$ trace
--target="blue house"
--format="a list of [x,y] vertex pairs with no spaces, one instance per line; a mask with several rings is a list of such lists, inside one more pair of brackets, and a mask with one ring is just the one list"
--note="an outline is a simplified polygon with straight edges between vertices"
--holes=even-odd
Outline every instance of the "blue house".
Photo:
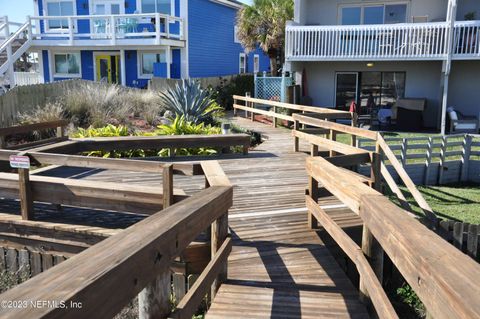
[[267,71],[269,67],[268,57],[260,49],[246,55],[235,35],[235,24],[237,11],[242,8],[242,4],[234,0],[34,0],[35,16],[30,18],[24,26],[28,35],[28,51],[39,52],[39,63],[45,82],[76,78],[114,83],[143,88],[153,76],[169,78],[192,78],[220,76]]

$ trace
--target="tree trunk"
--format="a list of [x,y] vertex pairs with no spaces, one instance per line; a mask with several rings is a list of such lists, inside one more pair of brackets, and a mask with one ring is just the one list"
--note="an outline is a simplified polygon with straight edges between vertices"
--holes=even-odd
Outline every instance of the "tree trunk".
[[277,76],[276,63],[276,58],[274,57],[270,57],[270,67],[272,76]]

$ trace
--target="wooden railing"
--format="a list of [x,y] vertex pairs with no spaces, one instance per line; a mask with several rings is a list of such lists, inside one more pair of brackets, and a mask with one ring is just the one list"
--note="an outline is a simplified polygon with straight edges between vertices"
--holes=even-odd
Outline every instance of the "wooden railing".
[[448,37],[451,28],[447,22],[393,24],[371,25],[313,26],[290,25],[286,27],[286,59],[291,61],[338,60],[388,60],[392,59],[403,60],[444,60],[453,49],[453,59],[480,58],[480,21],[461,21],[455,23],[453,34],[453,48],[449,48]]
[[[161,210],[138,223],[98,243],[45,272],[8,291],[1,296],[2,300],[13,305],[23,301],[19,307],[1,307],[0,316],[7,318],[38,318],[51,317],[74,318],[104,318],[114,316],[138,294],[141,317],[157,318],[191,318],[205,295],[211,291],[212,298],[226,277],[227,258],[231,250],[231,240],[228,234],[228,210],[232,204],[233,193],[230,182],[217,162],[212,161],[195,164],[191,171],[204,174],[207,188],[193,195],[177,202],[173,196],[173,169],[182,170],[187,166],[183,164],[164,164],[146,161],[131,161],[124,166],[120,162],[125,160],[97,159],[98,167],[117,169],[131,169],[134,162],[140,171],[151,172],[160,167],[163,172],[163,189],[161,193],[155,192],[156,200]],[[211,260],[189,291],[176,307],[175,311],[171,312],[170,295],[171,280],[170,267],[173,260],[203,232],[211,233]],[[40,154],[36,157],[46,162],[56,162],[60,158],[54,154],[48,154],[44,157]],[[101,200],[103,194],[89,191],[90,196]],[[50,199],[59,195],[55,190],[47,189]],[[73,165],[78,166],[80,159],[72,157]],[[136,213],[145,214],[144,209],[137,209]],[[133,271],[137,266],[141,264],[141,271]],[[148,193],[150,189],[144,188],[144,193]],[[97,181],[89,183],[99,185]],[[85,158],[86,164],[90,158]],[[131,200],[129,195],[124,196]]]
[[[436,227],[438,221],[432,209],[425,200],[392,151],[384,140],[380,133],[363,129],[332,122],[309,116],[308,115],[294,114],[293,117],[296,121],[295,128],[292,132],[295,140],[295,145],[298,145],[298,138],[304,139],[316,147],[315,152],[317,154],[319,146],[330,151],[330,157],[337,153],[346,155],[366,153],[367,151],[356,147],[336,142],[336,138],[337,134],[347,134],[351,135],[353,140],[359,137],[374,141],[375,145],[375,152],[381,154],[382,159],[384,158],[389,161],[398,174],[404,184],[426,216],[432,223],[432,227]],[[386,183],[394,194],[396,195],[403,208],[408,211],[412,210],[401,190],[382,161],[380,165],[380,172]],[[297,128],[302,124],[312,127],[329,130],[329,139],[304,132]]]
[[[480,316],[480,304],[478,299],[480,288],[478,281],[471,279],[480,277],[480,267],[475,261],[452,246],[413,218],[408,217],[405,212],[380,193],[364,184],[360,178],[352,178],[352,173],[332,164],[355,165],[358,161],[358,153],[326,159],[319,157],[308,157],[306,167],[311,182],[309,193],[306,198],[307,208],[336,242],[356,266],[360,276],[360,285],[361,297],[371,301],[379,318],[398,318],[381,285],[383,268],[383,254],[386,253],[396,267],[424,304],[429,314],[435,318],[476,318]],[[319,183],[361,218],[364,224],[362,242],[362,247],[359,247],[321,207],[318,203]],[[379,183],[379,153],[372,153],[372,177],[375,183]]]
[[[300,105],[260,99],[235,95],[233,96],[234,104],[233,103],[235,117],[238,113],[238,110],[245,110],[245,117],[250,117],[253,122],[255,114],[259,114],[265,116],[272,117],[272,126],[277,127],[277,119],[284,120],[290,122],[296,122],[291,114],[296,112],[316,114],[322,118],[352,119],[353,113],[327,108]],[[239,104],[239,100],[243,102],[243,105]],[[281,110],[285,113],[280,113]]]
[[[52,143],[62,141],[67,139],[68,137],[65,136],[65,128],[68,124],[68,121],[64,120],[57,120],[53,121],[22,125],[6,127],[0,128],[0,149],[17,149],[30,148],[38,146],[44,144]],[[53,130],[54,128],[56,131],[56,137],[54,137],[37,141],[8,146],[6,142],[6,137],[17,134],[21,134],[30,133],[34,131],[38,131]]]

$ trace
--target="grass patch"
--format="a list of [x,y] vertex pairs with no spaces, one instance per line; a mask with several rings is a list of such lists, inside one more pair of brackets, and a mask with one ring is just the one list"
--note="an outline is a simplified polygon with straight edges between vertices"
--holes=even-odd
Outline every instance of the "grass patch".
[[[416,186],[436,214],[441,218],[466,222],[474,224],[480,224],[480,188],[478,184],[469,183],[467,184],[460,184],[436,186]],[[405,187],[401,187],[402,190],[415,213],[422,215],[421,210],[415,203],[414,199]],[[397,202],[394,195],[390,198],[395,202]]]

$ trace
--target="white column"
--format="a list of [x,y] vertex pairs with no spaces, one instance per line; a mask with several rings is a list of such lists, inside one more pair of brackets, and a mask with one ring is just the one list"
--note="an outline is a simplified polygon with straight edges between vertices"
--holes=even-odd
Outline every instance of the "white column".
[[126,68],[125,55],[125,51],[126,50],[122,49],[120,51],[120,69],[121,81],[121,85],[126,86]]
[[38,59],[39,72],[43,80],[43,83],[46,83],[45,78],[45,72],[43,64],[43,54],[42,50],[38,50],[40,51],[37,51]]
[[442,135],[446,133],[446,112],[448,100],[448,95],[449,77],[451,69],[453,49],[453,36],[456,17],[457,9],[457,0],[449,0],[447,15],[447,21],[449,24],[447,39],[447,57],[444,62],[443,73],[444,78],[443,83],[443,93],[441,109],[441,123],[440,123]]
[[[15,85],[14,68],[13,54],[12,47],[11,43],[9,44],[8,44],[6,49],[8,70],[7,70],[9,81],[10,86],[12,89]],[[5,31],[6,39],[7,41],[10,35],[9,24],[8,17],[5,17]]]
[[169,46],[167,46],[166,53],[167,71],[167,78],[171,78],[171,65],[172,61],[171,56],[171,47]]

